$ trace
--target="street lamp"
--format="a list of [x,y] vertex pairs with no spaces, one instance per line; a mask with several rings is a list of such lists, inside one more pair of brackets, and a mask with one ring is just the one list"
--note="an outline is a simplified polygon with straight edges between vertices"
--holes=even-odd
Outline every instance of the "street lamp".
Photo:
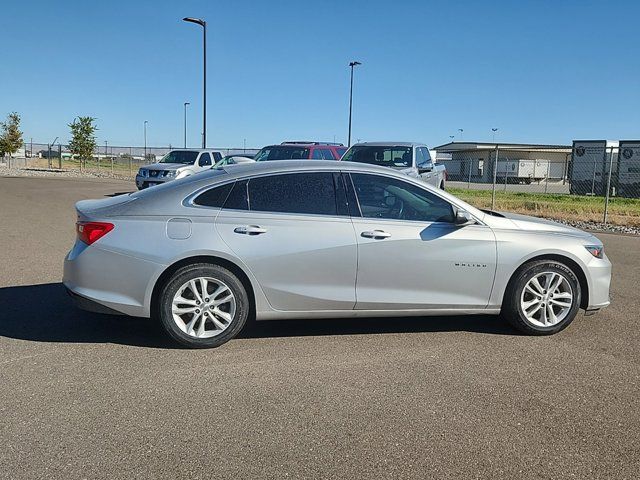
[[206,148],[206,21],[196,18],[190,17],[186,17],[182,19],[184,21],[197,24],[203,27],[203,115],[202,138],[202,148]]
[[455,135],[451,135],[449,137],[451,140],[452,143],[455,137]]
[[351,138],[352,116],[352,104],[353,82],[353,74],[355,66],[361,65],[361,62],[353,61],[348,64],[351,69],[350,76],[350,87],[349,110],[349,115],[348,138],[348,145],[350,148],[351,142]]
[[184,102],[184,148],[187,148],[187,106],[191,104],[188,102]]
[[461,128],[458,129],[458,130],[460,133],[460,139],[462,142],[462,135],[464,130]]
[[148,121],[145,120],[143,126],[144,124],[144,157],[143,161],[146,162],[147,156],[147,125]]
[[496,133],[498,130],[498,128],[493,128],[491,129],[493,133],[492,134],[492,140],[494,144],[495,142],[495,137]]

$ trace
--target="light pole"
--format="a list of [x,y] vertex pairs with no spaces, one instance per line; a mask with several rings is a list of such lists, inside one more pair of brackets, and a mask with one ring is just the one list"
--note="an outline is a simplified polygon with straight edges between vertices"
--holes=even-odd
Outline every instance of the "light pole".
[[451,135],[449,137],[451,140],[452,143],[455,137],[455,135]]
[[184,102],[184,148],[187,148],[187,106],[191,104],[188,102]]
[[206,148],[206,21],[198,18],[186,17],[182,19],[184,21],[197,24],[203,27],[203,115],[202,138],[202,148]]
[[143,126],[144,124],[144,155],[143,162],[146,162],[147,156],[147,125],[148,121],[145,120]]
[[462,135],[464,130],[461,128],[458,129],[458,130],[460,133],[460,139],[462,142]]
[[353,61],[348,64],[351,69],[350,76],[350,86],[349,109],[349,114],[348,137],[348,148],[351,144],[351,139],[352,117],[352,104],[353,82],[353,77],[354,67],[362,63],[357,61]]
[[492,130],[492,142],[495,143],[495,137],[496,133],[498,130],[498,128],[494,128],[490,129]]

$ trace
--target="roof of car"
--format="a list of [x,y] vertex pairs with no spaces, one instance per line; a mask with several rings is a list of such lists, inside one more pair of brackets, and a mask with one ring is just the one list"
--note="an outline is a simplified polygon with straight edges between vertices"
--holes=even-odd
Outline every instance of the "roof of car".
[[346,162],[331,160],[279,160],[273,161],[261,162],[238,164],[221,167],[228,173],[235,176],[242,176],[246,174],[251,174],[272,172],[295,171],[332,170],[357,171],[384,172],[386,175],[394,171],[386,167],[354,162]]
[[390,141],[388,142],[363,142],[352,145],[355,146],[402,146],[407,147],[422,146],[426,146],[425,144],[417,142],[398,142]]

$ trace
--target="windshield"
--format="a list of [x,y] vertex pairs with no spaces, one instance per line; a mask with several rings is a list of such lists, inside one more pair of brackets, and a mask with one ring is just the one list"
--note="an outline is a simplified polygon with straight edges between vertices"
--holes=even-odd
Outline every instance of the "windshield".
[[342,158],[343,161],[347,161],[391,167],[403,168],[412,166],[412,147],[408,146],[353,146]]
[[309,148],[293,146],[271,146],[261,149],[255,157],[255,161],[287,160],[294,159],[309,159]]
[[195,163],[195,161],[198,155],[198,151],[187,151],[177,150],[175,151],[171,151],[162,158],[159,163],[170,163],[191,164]]

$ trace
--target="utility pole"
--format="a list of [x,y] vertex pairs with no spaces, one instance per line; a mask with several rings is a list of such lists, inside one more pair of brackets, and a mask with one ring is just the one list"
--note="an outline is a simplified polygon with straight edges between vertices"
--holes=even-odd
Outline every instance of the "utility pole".
[[351,145],[351,141],[352,119],[352,107],[353,85],[353,74],[355,66],[361,65],[361,62],[353,61],[348,64],[351,70],[350,77],[350,86],[349,109],[349,114],[348,137],[348,147],[352,146]]
[[188,102],[184,102],[184,148],[187,148],[187,106],[191,104]]

